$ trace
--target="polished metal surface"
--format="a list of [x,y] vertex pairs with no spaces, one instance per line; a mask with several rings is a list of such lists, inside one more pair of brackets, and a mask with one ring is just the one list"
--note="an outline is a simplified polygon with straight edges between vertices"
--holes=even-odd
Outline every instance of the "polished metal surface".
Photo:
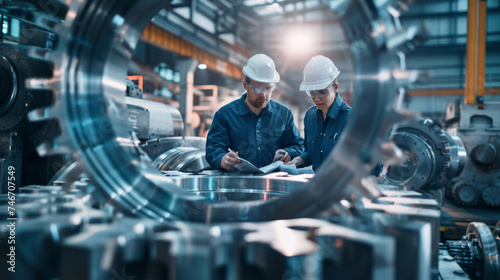
[[278,177],[274,178],[270,177],[250,176],[183,176],[181,177],[171,177],[174,183],[187,191],[205,197],[210,201],[214,202],[221,201],[249,201],[256,200],[265,201],[283,196],[293,191],[306,183],[308,179],[298,179],[287,177]]
[[149,158],[155,159],[165,152],[174,148],[181,147],[194,147],[204,151],[206,144],[206,137],[200,137],[186,136],[188,137],[180,136],[177,137],[165,137],[157,139],[152,139],[141,144],[141,148],[151,157]]
[[175,170],[185,172],[195,172],[209,168],[210,166],[205,158],[205,150],[201,150],[197,148],[191,147],[178,147],[169,150],[164,153],[160,155],[154,160],[153,164],[158,170],[162,171]]
[[451,166],[448,170],[450,177],[456,177],[460,175],[464,169],[467,159],[467,152],[463,143],[461,139],[457,135],[446,133],[446,135],[450,144],[450,151],[449,149],[451,159],[449,165]]

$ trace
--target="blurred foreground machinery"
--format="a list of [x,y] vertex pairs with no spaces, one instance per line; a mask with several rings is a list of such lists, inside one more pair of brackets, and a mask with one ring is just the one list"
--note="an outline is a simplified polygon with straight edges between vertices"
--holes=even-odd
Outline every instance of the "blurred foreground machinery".
[[[493,233],[483,223],[470,223],[463,239],[439,244],[440,210],[436,200],[422,198],[421,194],[410,191],[385,191],[385,196],[372,201],[354,202],[343,201],[332,206],[321,219],[293,219],[264,222],[217,223],[190,223],[183,221],[198,213],[203,206],[197,205],[182,209],[181,220],[156,221],[151,219],[125,217],[115,212],[112,206],[101,200],[101,209],[94,208],[99,197],[91,182],[74,182],[68,193],[59,186],[34,186],[21,188],[21,193],[16,195],[16,211],[17,224],[13,228],[7,212],[2,211],[0,217],[0,237],[2,241],[15,240],[14,246],[5,242],[0,243],[2,263],[1,279],[121,279],[270,279],[497,279],[500,274],[499,252],[500,246],[500,221]],[[172,177],[173,181],[187,191],[205,198],[214,204],[230,201],[234,203],[261,203],[282,198],[305,185],[305,181],[289,178],[206,176],[187,175],[183,177]],[[10,195],[0,198],[0,208],[9,207]]]
[[[55,39],[55,34],[36,25],[16,17],[5,15],[0,11],[2,30],[0,45],[0,175],[0,193],[6,193],[9,182],[7,174],[10,168],[16,170],[16,185],[41,183],[46,184],[55,173],[68,159],[63,155],[56,155],[42,158],[37,154],[36,147],[60,132],[60,128],[55,120],[48,120],[37,122],[29,122],[27,113],[33,110],[46,107],[53,103],[52,93],[46,89],[30,89],[29,84],[37,79],[51,78],[54,69],[49,62],[39,57],[39,54],[52,50]],[[19,13],[16,7],[12,13]]]
[[449,132],[457,135],[464,143],[467,153],[467,161],[464,170],[459,177],[452,180],[447,186],[447,194],[452,197],[455,203],[462,206],[470,206],[485,205],[493,207],[500,207],[500,103],[496,102],[485,102],[483,109],[478,109],[477,106],[469,105],[462,105],[458,99],[450,103],[447,109],[446,120],[446,124]]
[[[439,245],[440,210],[438,202],[412,190],[382,190],[368,174],[379,161],[393,160],[401,151],[385,138],[387,129],[406,118],[392,106],[398,88],[403,82],[404,54],[425,37],[416,26],[406,29],[387,11],[402,9],[412,1],[332,1],[331,6],[339,15],[351,46],[357,96],[352,105],[357,108],[331,156],[312,178],[282,177],[184,175],[168,178],[154,166],[141,147],[152,153],[162,153],[150,138],[152,130],[142,132],[130,126],[129,108],[136,110],[139,120],[148,115],[143,109],[126,105],[124,78],[129,60],[143,29],[154,15],[152,23],[161,24],[169,19],[164,0],[89,0],[85,1],[7,1],[6,10],[26,9],[33,14],[36,22],[56,34],[54,50],[37,56],[52,65],[52,76],[30,82],[29,90],[45,90],[52,101],[40,110],[24,109],[30,123],[53,122],[59,130],[45,138],[37,151],[44,156],[70,152],[76,162],[66,168],[87,173],[87,178],[60,175],[52,184],[26,186],[8,185],[21,193],[13,192],[0,195],[0,279],[309,279],[468,279],[466,271],[475,278],[498,279],[500,275],[498,245],[484,246],[493,243],[482,226],[474,224],[461,244],[461,253],[455,255],[458,244]],[[452,164],[452,156],[444,152],[449,146],[437,145],[441,131],[423,144],[409,134],[419,130],[427,134],[435,129],[425,123],[402,134],[417,142],[422,152],[435,155],[432,168],[424,168],[424,179],[411,183],[412,189],[435,188],[450,175],[459,171],[460,161],[453,161],[456,166],[447,170],[443,164]],[[9,178],[20,174],[11,169],[1,174]],[[156,144],[168,143],[159,135]],[[406,172],[404,168],[394,174],[402,177]],[[470,267],[460,268],[461,263],[471,263]],[[142,122],[152,128],[151,120]],[[1,101],[10,106],[10,98]],[[369,36],[362,34],[369,27]]]

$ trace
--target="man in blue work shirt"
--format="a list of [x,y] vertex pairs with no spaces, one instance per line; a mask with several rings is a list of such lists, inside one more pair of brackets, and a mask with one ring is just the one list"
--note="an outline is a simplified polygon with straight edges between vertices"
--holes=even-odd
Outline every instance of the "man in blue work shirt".
[[215,115],[207,137],[206,152],[206,159],[211,166],[219,170],[230,170],[236,164],[240,162],[239,157],[247,160],[259,168],[278,160],[286,162],[303,152],[303,139],[294,123],[291,111],[283,105],[271,99],[272,92],[281,78],[275,68],[275,62],[265,54],[257,54],[250,58],[243,70],[246,78],[241,82],[246,92],[240,98],[222,107]]
[[339,86],[337,79],[340,72],[331,60],[323,56],[319,55],[312,58],[307,64],[303,72],[304,76],[303,81],[300,86],[300,91],[306,91],[315,105],[308,109],[304,118],[305,132],[305,151],[298,157],[293,158],[288,164],[294,164],[298,167],[312,165],[315,172],[328,156],[336,144],[348,118],[352,112],[352,108],[344,102],[337,93]]

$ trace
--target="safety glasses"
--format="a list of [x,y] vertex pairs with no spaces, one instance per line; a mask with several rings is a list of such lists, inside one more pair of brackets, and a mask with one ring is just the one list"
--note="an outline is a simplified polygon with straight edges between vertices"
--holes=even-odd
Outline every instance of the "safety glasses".
[[257,94],[261,94],[265,93],[269,94],[273,92],[276,87],[276,85],[273,85],[270,87],[265,88],[261,87],[257,87],[251,84],[249,84],[250,89],[255,93]]
[[306,93],[311,97],[318,97],[320,98],[325,97],[332,93],[333,91],[333,83],[329,85],[324,89],[318,90],[306,90]]

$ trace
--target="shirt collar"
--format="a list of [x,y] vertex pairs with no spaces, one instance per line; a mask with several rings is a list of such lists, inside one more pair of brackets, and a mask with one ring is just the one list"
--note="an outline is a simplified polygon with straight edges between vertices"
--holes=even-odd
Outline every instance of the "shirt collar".
[[[330,108],[327,114],[327,116],[335,120],[339,114],[340,110],[342,106],[343,101],[337,93],[336,92],[336,97],[334,102]],[[316,108],[317,112],[315,113],[319,114],[322,113],[321,111]]]
[[247,114],[251,112],[248,106],[245,102],[246,98],[246,93],[244,93],[241,97],[239,101],[239,105],[238,110],[239,115],[243,115]]

